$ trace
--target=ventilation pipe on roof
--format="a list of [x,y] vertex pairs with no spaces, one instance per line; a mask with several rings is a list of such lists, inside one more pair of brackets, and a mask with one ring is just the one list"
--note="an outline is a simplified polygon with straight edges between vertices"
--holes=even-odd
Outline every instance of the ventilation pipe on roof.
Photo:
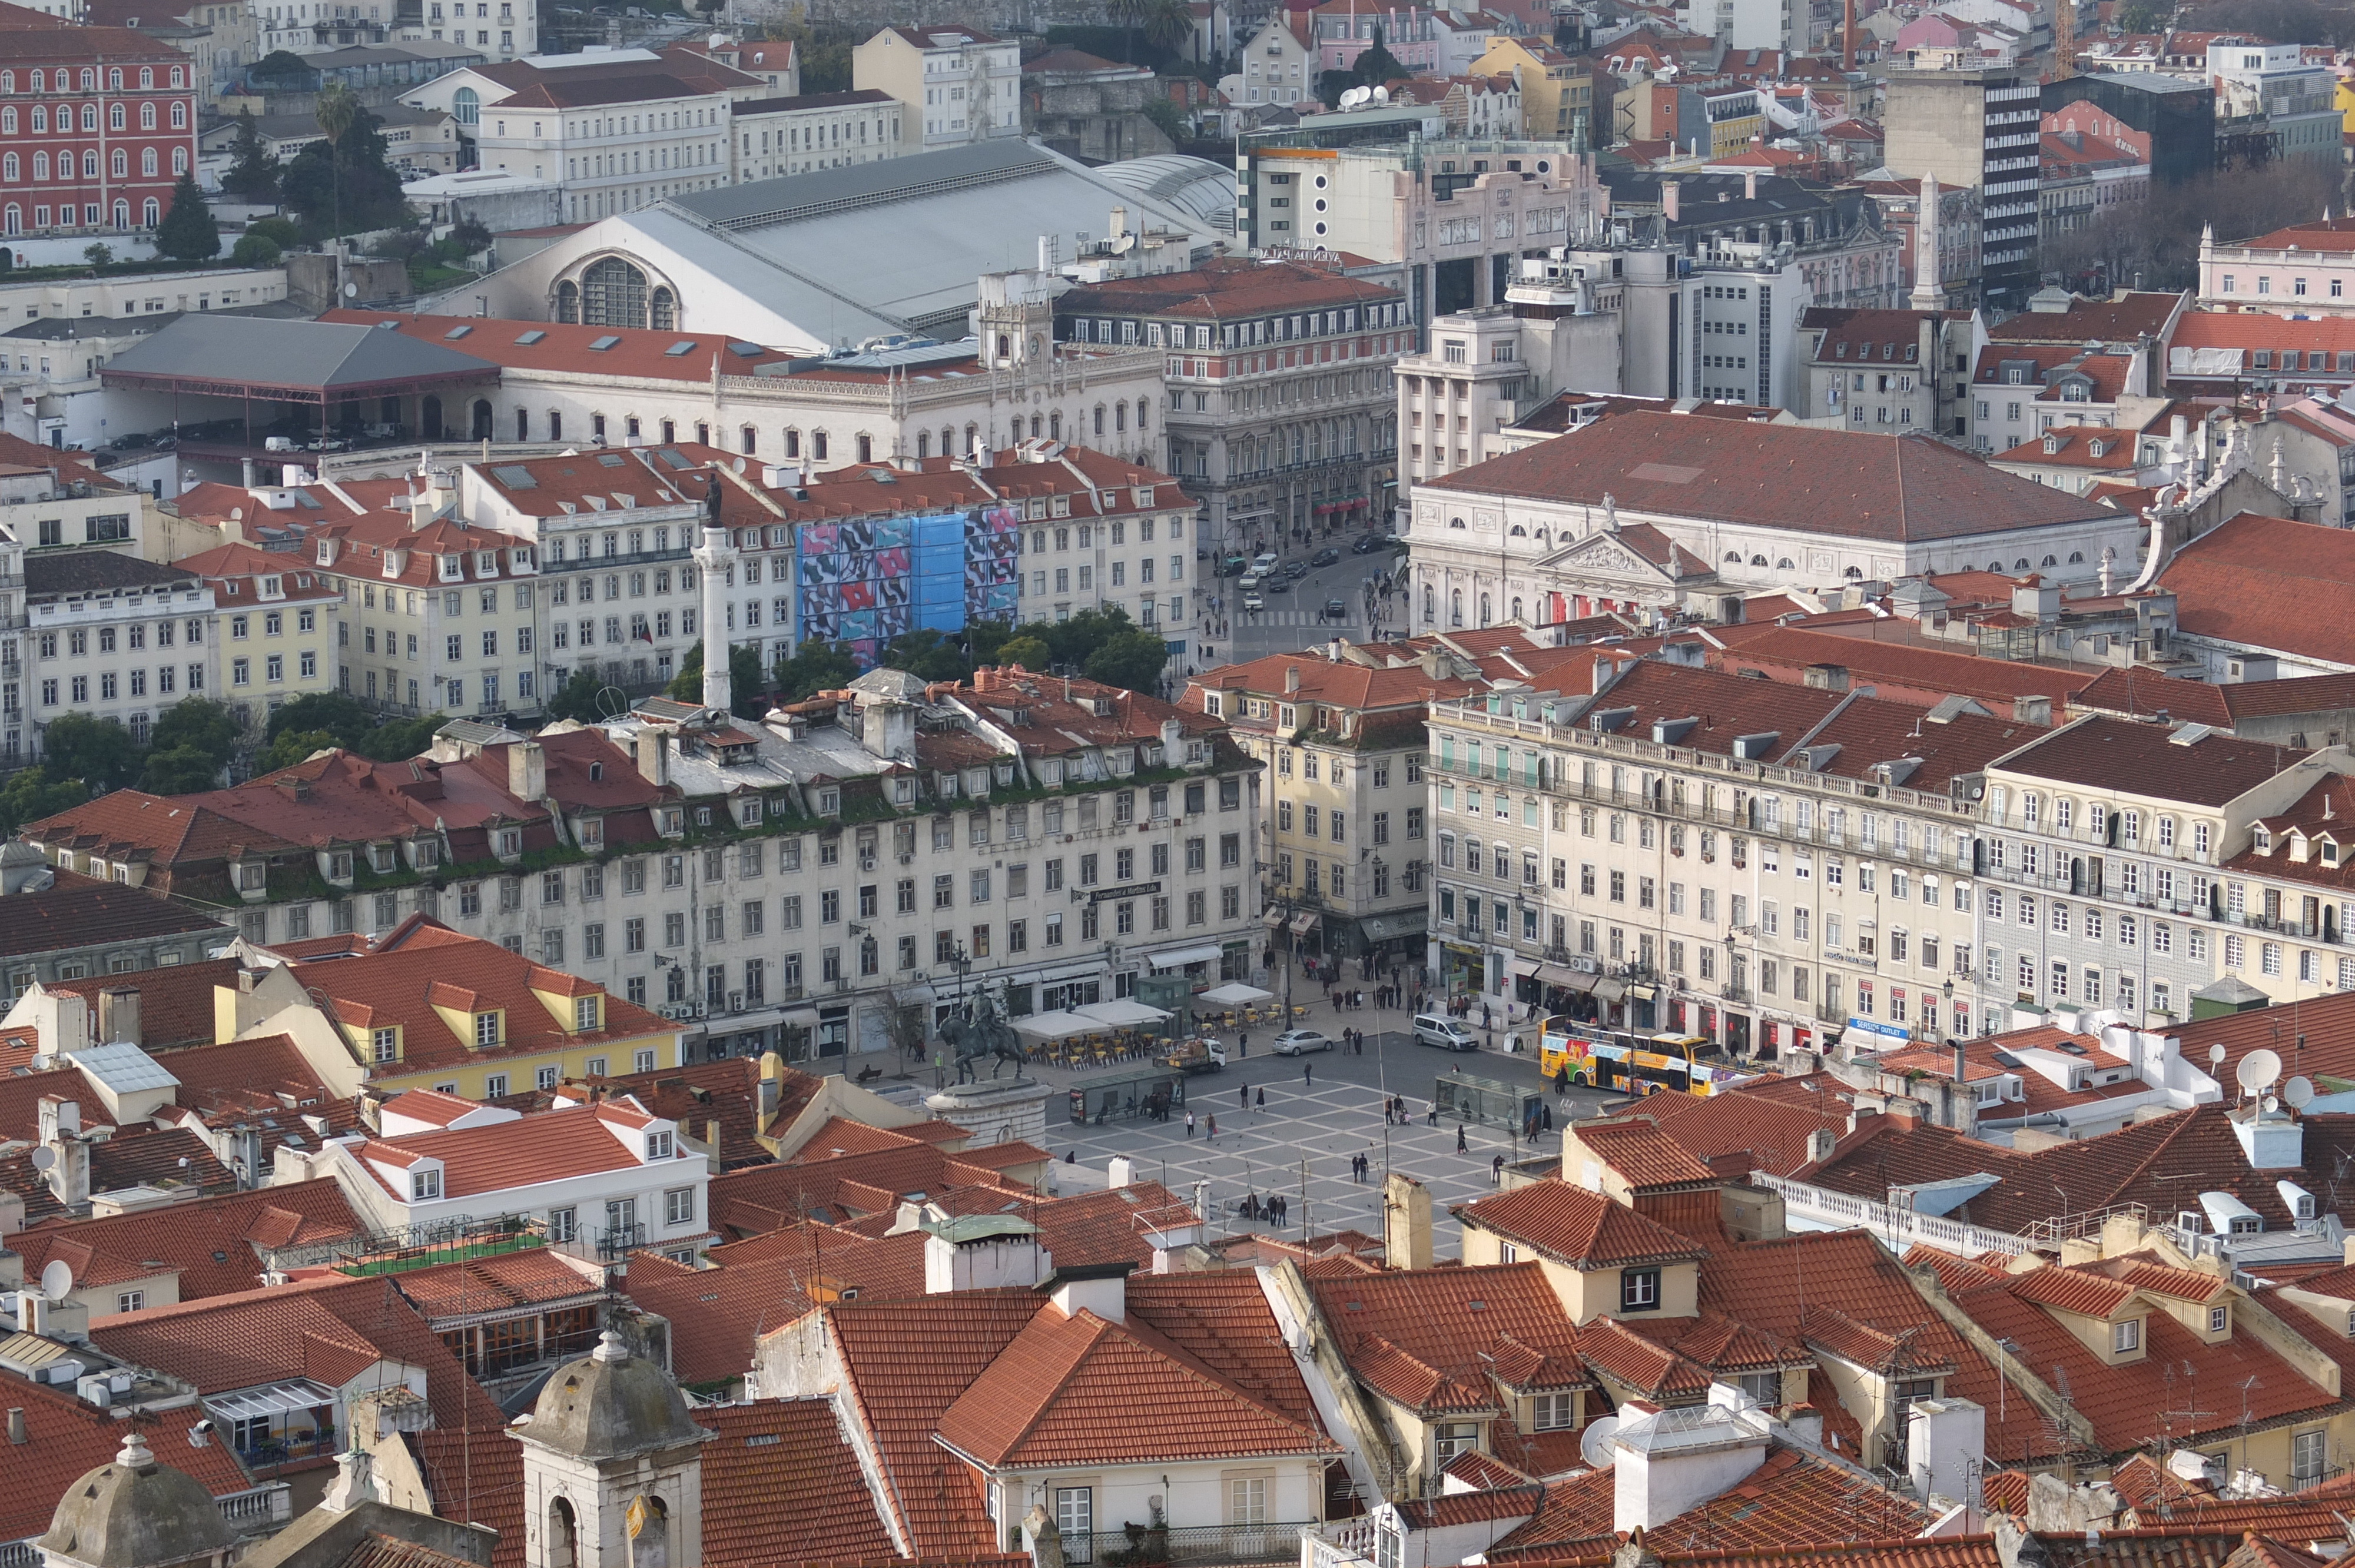
[[507,747],[508,785],[510,794],[526,802],[538,801],[548,796],[547,768],[544,747],[538,742],[527,740]]
[[1069,1317],[1085,1310],[1108,1322],[1125,1322],[1125,1277],[1136,1266],[1132,1258],[1058,1268],[1049,1283],[1052,1300]]
[[1385,1179],[1383,1192],[1385,1264],[1391,1268],[1427,1268],[1433,1264],[1432,1202],[1429,1190],[1422,1182],[1394,1171]]

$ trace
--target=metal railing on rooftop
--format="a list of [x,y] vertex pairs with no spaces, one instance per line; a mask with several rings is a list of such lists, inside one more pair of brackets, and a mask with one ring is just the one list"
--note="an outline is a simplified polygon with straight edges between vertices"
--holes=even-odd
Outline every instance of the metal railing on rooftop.
[[1184,1527],[1125,1525],[1118,1529],[1063,1536],[1064,1555],[1068,1563],[1098,1565],[1102,1568],[1154,1568],[1157,1565],[1194,1563],[1237,1563],[1299,1560],[1303,1535],[1315,1528],[1313,1520],[1254,1525],[1220,1525]]

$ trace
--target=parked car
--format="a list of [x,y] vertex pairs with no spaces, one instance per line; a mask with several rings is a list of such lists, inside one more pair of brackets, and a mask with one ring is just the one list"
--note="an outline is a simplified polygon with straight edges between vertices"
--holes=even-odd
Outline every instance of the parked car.
[[1311,558],[1312,567],[1321,567],[1336,564],[1341,559],[1341,553],[1337,547],[1327,546],[1317,551]]
[[1311,1052],[1327,1051],[1333,1048],[1334,1042],[1320,1032],[1310,1029],[1294,1029],[1279,1034],[1273,1044],[1277,1054],[1291,1056]]
[[1244,557],[1239,555],[1227,556],[1220,567],[1220,576],[1234,577],[1245,574],[1250,570],[1250,562]]
[[1412,1019],[1412,1032],[1416,1044],[1458,1053],[1476,1052],[1480,1046],[1475,1033],[1459,1022],[1444,1015],[1425,1012],[1417,1015]]

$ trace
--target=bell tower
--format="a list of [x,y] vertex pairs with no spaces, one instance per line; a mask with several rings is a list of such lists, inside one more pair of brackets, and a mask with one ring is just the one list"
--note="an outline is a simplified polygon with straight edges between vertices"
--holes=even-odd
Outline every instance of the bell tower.
[[713,1434],[694,1425],[676,1383],[657,1363],[632,1353],[617,1332],[608,1330],[592,1353],[558,1370],[544,1387],[528,1420],[509,1429],[524,1448],[525,1561],[527,1568],[699,1568],[701,1558],[700,1445]]

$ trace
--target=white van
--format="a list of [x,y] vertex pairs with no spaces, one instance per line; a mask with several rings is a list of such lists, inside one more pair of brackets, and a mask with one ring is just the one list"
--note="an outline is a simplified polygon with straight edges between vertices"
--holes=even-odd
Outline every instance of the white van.
[[1253,559],[1252,567],[1254,573],[1263,575],[1273,569],[1278,563],[1280,557],[1273,551],[1262,553]]

